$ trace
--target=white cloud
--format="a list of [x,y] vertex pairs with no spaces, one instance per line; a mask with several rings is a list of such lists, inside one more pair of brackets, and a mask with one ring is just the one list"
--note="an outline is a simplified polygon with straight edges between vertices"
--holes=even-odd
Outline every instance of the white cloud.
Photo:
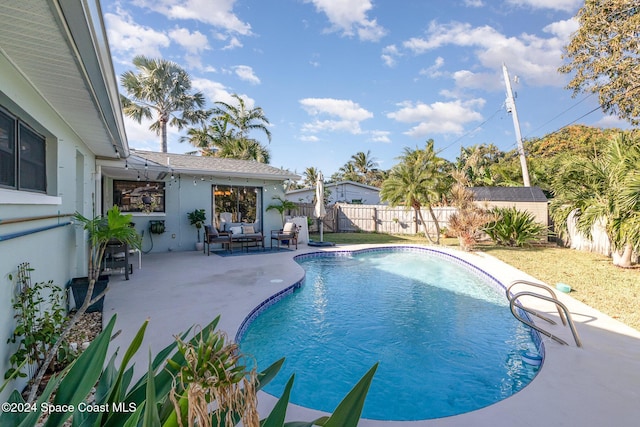
[[[483,88],[487,81],[488,73],[500,76],[502,63],[506,63],[512,73],[519,75],[523,81],[532,86],[563,86],[566,78],[557,71],[561,63],[561,58],[564,46],[568,43],[571,31],[574,27],[571,20],[556,22],[545,27],[544,31],[552,36],[547,39],[534,35],[522,34],[517,37],[508,37],[489,26],[475,27],[467,23],[453,22],[446,24],[431,22],[426,37],[414,37],[404,42],[402,46],[417,55],[449,45],[471,48],[482,66],[489,71],[479,74],[483,78],[476,78],[477,85],[472,86],[468,78],[460,80],[466,81],[468,87]],[[496,81],[496,77],[490,77],[490,81]],[[459,79],[468,76],[458,75]]]
[[207,37],[198,31],[191,32],[185,28],[175,28],[169,32],[169,37],[176,43],[186,50],[189,54],[199,54],[206,50],[210,49]]
[[431,104],[427,104],[420,102],[414,103],[406,101],[398,105],[400,107],[396,112],[388,113],[387,117],[402,123],[418,123],[404,133],[409,136],[418,138],[428,136],[432,134],[462,134],[466,123],[482,120],[482,115],[476,109],[481,108],[485,103],[484,99],[478,98],[467,101],[458,100],[449,102],[436,102]]
[[260,79],[256,76],[252,67],[244,65],[239,65],[234,67],[234,71],[237,76],[242,80],[246,81],[252,84],[260,84]]
[[371,135],[371,140],[375,142],[390,143],[391,139],[389,138],[390,132],[388,131],[375,130],[368,133]]
[[138,0],[137,6],[144,7],[162,14],[166,16],[170,19],[191,19],[221,28],[228,32],[243,35],[251,35],[251,26],[247,23],[241,21],[233,12],[233,8],[237,0]]
[[304,0],[308,3],[312,3],[315,6],[317,11],[324,13],[332,24],[330,31],[341,31],[343,35],[350,36],[358,35],[359,39],[365,41],[379,41],[387,32],[383,27],[379,26],[376,19],[369,19],[366,14],[373,8],[371,0],[343,0],[339,1],[331,0]]
[[329,98],[307,98],[299,101],[304,110],[313,117],[326,116],[330,116],[330,119],[324,120],[317,119],[310,123],[303,124],[303,131],[311,133],[317,133],[322,131],[337,132],[347,132],[353,134],[361,134],[360,122],[373,117],[372,113],[361,107],[356,103],[350,100],[341,100]]
[[464,3],[465,5],[469,7],[473,7],[477,8],[482,7],[485,5],[483,1],[481,0],[465,0]]
[[117,14],[109,13],[105,14],[105,21],[107,29],[109,44],[114,56],[123,55],[130,57],[138,55],[145,55],[151,57],[161,57],[160,49],[170,46],[170,38],[162,32],[137,24],[127,12],[118,9]]
[[438,56],[435,61],[433,65],[425,69],[420,70],[419,73],[421,75],[425,75],[429,77],[434,78],[439,77],[443,75],[443,71],[440,71],[445,62],[444,58]]
[[361,107],[356,103],[350,100],[342,100],[330,98],[306,98],[299,101],[303,108],[311,115],[315,116],[325,114],[348,120],[360,121],[368,119],[373,117],[374,114]]
[[518,6],[526,6],[530,7],[534,9],[550,9],[563,11],[568,12],[572,12],[577,11],[578,8],[584,4],[584,0],[507,0],[507,3],[512,4]]
[[396,58],[402,55],[396,45],[390,45],[383,48],[381,57],[383,61],[388,67],[393,67],[397,64]]
[[[212,104],[219,101],[235,105],[236,101],[232,96],[233,92],[231,92],[221,83],[207,79],[197,78],[192,79],[192,84],[194,89],[203,93],[208,102]],[[248,109],[254,108],[255,100],[243,94],[239,95],[245,100],[245,104]]]

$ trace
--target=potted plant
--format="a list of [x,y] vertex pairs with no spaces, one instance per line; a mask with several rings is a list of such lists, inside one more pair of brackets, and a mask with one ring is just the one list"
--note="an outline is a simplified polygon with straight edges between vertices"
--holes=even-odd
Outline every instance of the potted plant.
[[205,209],[197,209],[187,214],[191,225],[195,226],[197,230],[197,237],[196,250],[203,250],[203,244],[200,239],[200,230],[203,226],[206,219]]
[[88,233],[89,248],[87,277],[73,278],[70,284],[78,312],[85,312],[100,311],[102,307],[104,294],[106,293],[108,284],[108,276],[100,276],[102,262],[107,244],[116,241],[132,248],[141,249],[141,237],[131,225],[132,214],[122,214],[117,206],[113,206],[108,212],[106,216],[97,216],[90,219],[76,212],[73,219],[85,229]]

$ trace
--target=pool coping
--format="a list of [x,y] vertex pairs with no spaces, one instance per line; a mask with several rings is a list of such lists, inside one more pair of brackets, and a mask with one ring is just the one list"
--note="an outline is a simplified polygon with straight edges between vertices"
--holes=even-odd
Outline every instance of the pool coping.
[[[359,425],[365,427],[388,427],[477,426],[532,427],[540,425],[579,425],[585,427],[608,425],[635,426],[640,418],[640,339],[640,332],[572,298],[570,294],[558,294],[559,298],[571,311],[584,344],[583,350],[573,346],[562,346],[544,337],[545,364],[531,384],[512,396],[493,405],[461,415],[424,421],[389,421],[361,420]],[[110,282],[111,290],[105,300],[104,320],[108,321],[112,314],[118,314],[117,328],[123,331],[110,343],[110,352],[117,347],[126,348],[145,319],[151,318],[142,346],[156,352],[163,348],[178,334],[193,325],[205,325],[216,315],[221,315],[219,329],[233,333],[237,331],[245,317],[263,300],[301,279],[304,271],[293,259],[295,255],[318,251],[302,244],[297,251],[234,257],[207,256],[198,251],[144,254],[144,269],[135,271],[128,282],[115,275]],[[519,279],[536,281],[536,279],[485,253],[468,253],[445,247],[436,247],[439,251],[450,253],[487,271],[504,284]],[[325,414],[290,404],[286,420],[312,420]],[[346,245],[320,249],[320,252],[394,246],[411,246],[431,249],[432,245]],[[142,351],[134,356],[135,375],[145,374],[149,352]],[[261,392],[258,411],[265,417],[278,399]],[[569,329],[557,328],[553,333],[572,342]],[[556,309],[542,306],[541,311],[557,320]]]

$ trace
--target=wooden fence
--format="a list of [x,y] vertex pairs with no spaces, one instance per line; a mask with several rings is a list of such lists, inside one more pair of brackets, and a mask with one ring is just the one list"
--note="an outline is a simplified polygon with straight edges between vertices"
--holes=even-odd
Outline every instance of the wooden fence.
[[[392,207],[385,205],[360,205],[337,203],[326,208],[327,213],[323,222],[324,231],[331,232],[354,232],[361,231],[394,234],[417,234],[423,232],[422,224],[416,214],[414,209],[407,210],[403,207]],[[449,216],[457,210],[452,207],[441,207],[433,209],[440,227],[447,227]],[[293,216],[305,216],[314,219],[314,204],[300,203],[296,209],[288,213]],[[436,229],[428,209],[422,208],[421,213],[430,233],[435,233]],[[313,232],[318,229],[316,220],[308,229]]]

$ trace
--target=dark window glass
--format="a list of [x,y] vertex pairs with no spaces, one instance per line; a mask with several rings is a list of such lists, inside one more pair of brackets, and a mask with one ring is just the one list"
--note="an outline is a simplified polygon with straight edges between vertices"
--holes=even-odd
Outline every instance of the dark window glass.
[[19,188],[23,189],[46,192],[46,173],[45,138],[39,135],[24,125],[20,123],[19,138],[19,167],[20,175]]
[[16,187],[16,167],[15,144],[15,120],[0,110],[0,186]]
[[221,227],[221,223],[224,219],[221,220],[221,215],[228,218],[232,222],[237,223],[241,222],[248,223],[260,223],[259,213],[261,212],[261,204],[262,188],[250,186],[238,186],[216,185],[213,188],[213,202],[215,223],[216,227]]
[[113,186],[113,203],[119,207],[122,212],[144,212],[148,213],[155,212],[165,212],[165,182],[159,182],[121,181],[114,181]]

